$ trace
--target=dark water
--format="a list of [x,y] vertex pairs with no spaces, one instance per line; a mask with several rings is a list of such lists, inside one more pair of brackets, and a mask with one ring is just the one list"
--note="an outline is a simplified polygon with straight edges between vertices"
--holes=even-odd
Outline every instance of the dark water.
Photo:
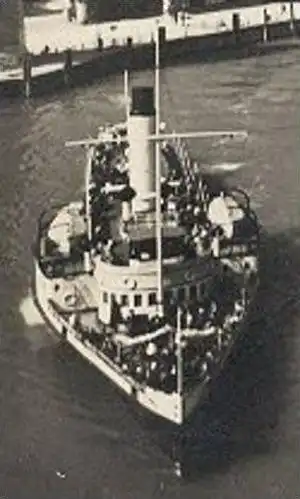
[[[81,192],[83,176],[83,152],[64,149],[64,141],[92,134],[99,123],[123,118],[121,77],[53,100],[2,105],[0,117],[1,163],[0,316],[0,497],[11,499],[39,498],[144,499],[160,497],[172,498],[233,499],[297,498],[300,490],[299,464],[300,398],[300,305],[298,301],[300,274],[300,242],[299,113],[300,99],[299,66],[300,51],[215,65],[195,66],[163,70],[163,109],[166,120],[176,129],[247,128],[250,133],[249,142],[234,144],[192,142],[191,147],[207,169],[233,183],[239,184],[250,193],[266,233],[264,240],[266,262],[261,295],[251,327],[233,360],[198,416],[193,431],[189,434],[185,454],[190,476],[181,483],[173,474],[163,431],[147,425],[105,379],[67,348],[63,348],[30,311],[30,303],[27,299],[32,272],[31,249],[35,231],[35,220],[42,209],[52,203],[71,199]],[[152,73],[134,75],[135,82],[148,83]]]

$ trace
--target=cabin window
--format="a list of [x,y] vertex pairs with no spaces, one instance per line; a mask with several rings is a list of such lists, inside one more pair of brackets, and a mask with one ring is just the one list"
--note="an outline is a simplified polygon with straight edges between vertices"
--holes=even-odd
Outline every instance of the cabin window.
[[120,305],[123,306],[128,306],[129,304],[129,299],[128,295],[121,295],[120,300]]
[[155,292],[151,292],[153,293],[149,293],[148,300],[148,302],[149,306],[154,305],[158,304],[157,303],[157,297]]
[[103,292],[103,303],[108,303],[108,293],[107,292]]
[[136,295],[134,295],[134,307],[140,307],[142,304],[142,295],[138,294]]

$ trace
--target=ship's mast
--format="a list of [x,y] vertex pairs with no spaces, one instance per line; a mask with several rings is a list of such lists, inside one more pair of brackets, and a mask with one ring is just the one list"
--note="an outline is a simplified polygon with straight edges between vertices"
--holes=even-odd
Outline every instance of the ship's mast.
[[[157,294],[158,314],[163,317],[163,294],[162,271],[162,241],[161,198],[161,169],[160,144],[159,140],[156,140],[155,145],[155,156],[156,178],[155,188],[156,192],[155,200],[156,200],[155,210],[156,214],[156,233],[157,255]],[[155,44],[155,133],[157,137],[159,136],[160,126],[160,58],[159,35],[159,31],[158,29]]]
[[177,391],[178,395],[182,394],[183,377],[183,373],[182,350],[181,326],[182,318],[182,312],[180,306],[177,306],[177,324],[175,340],[176,347],[177,367]]
[[85,173],[85,210],[86,214],[87,236],[88,243],[89,261],[86,270],[89,271],[91,266],[92,259],[91,255],[92,239],[93,235],[92,230],[92,204],[90,192],[90,185],[92,173],[92,168],[93,150],[89,146],[87,154],[87,163]]
[[126,119],[127,124],[128,122],[130,111],[130,107],[129,88],[129,71],[126,69],[125,68],[124,75],[124,97],[125,105]]

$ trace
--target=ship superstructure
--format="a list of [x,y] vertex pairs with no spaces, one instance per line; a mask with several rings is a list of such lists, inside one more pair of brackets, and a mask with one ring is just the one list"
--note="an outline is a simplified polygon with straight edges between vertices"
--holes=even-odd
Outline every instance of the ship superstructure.
[[82,145],[86,148],[85,193],[84,199],[45,213],[40,220],[35,260],[35,295],[38,306],[59,334],[125,392],[150,411],[181,426],[190,416],[203,397],[210,382],[217,376],[242,330],[257,287],[258,271],[259,230],[256,216],[251,210],[248,197],[240,190],[212,192],[202,177],[199,166],[190,159],[183,137],[235,136],[236,132],[197,132],[190,134],[166,133],[160,121],[159,104],[159,74],[157,63],[156,78],[156,93],[152,87],[133,87],[131,106],[125,123],[101,127],[96,138],[77,142],[69,145]]

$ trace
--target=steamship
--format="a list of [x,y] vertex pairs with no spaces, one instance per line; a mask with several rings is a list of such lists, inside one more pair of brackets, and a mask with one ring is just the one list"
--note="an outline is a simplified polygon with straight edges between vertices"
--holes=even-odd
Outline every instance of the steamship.
[[34,293],[36,303],[46,320],[62,338],[138,404],[153,414],[178,426],[186,424],[205,396],[212,382],[221,371],[245,325],[256,294],[259,278],[259,224],[246,194],[238,189],[216,191],[203,178],[198,164],[191,159],[185,139],[202,138],[246,138],[246,131],[229,131],[168,133],[166,126],[160,121],[159,46],[156,42],[155,87],[132,87],[131,104],[126,96],[126,122],[100,127],[96,138],[68,142],[65,146],[82,146],[86,153],[84,198],[46,211],[40,216],[34,255],[35,270]]

